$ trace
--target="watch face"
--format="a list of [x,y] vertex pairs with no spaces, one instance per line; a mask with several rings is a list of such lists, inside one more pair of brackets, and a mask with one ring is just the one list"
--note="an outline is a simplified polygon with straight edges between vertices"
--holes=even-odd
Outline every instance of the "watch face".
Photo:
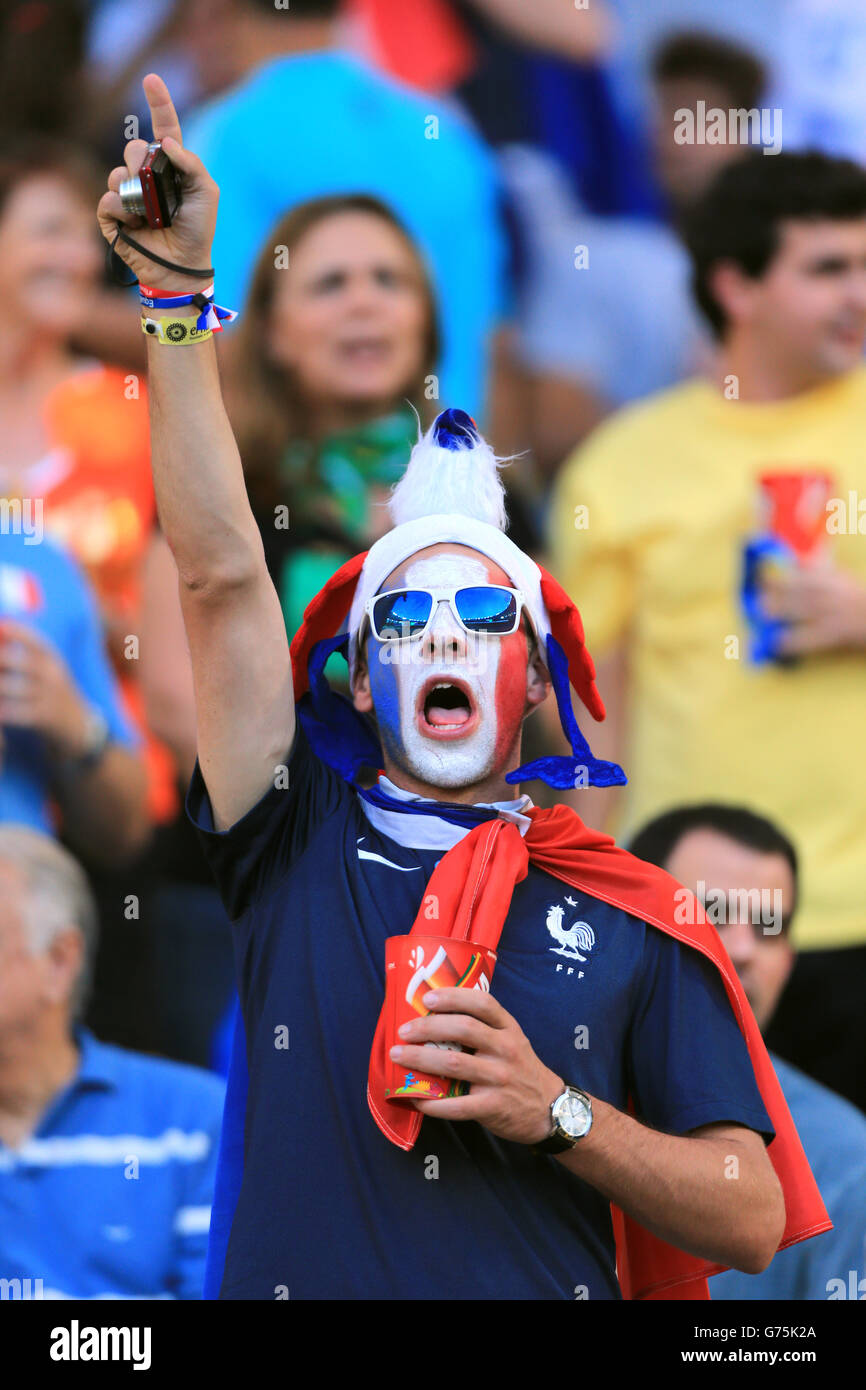
[[586,1134],[591,1124],[591,1108],[582,1097],[572,1091],[568,1091],[558,1099],[554,1107],[553,1114],[556,1121],[569,1138],[579,1138]]

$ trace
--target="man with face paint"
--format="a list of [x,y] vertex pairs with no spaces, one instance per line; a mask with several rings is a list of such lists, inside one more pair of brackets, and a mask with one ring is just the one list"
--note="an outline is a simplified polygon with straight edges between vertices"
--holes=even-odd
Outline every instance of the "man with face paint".
[[[509,540],[496,458],[465,413],[445,410],[418,445],[389,503],[393,529],[339,570],[310,605],[290,651],[221,397],[212,341],[196,341],[173,353],[168,334],[148,340],[153,468],[162,524],[175,556],[196,687],[199,759],[187,803],[233,924],[243,1023],[235,1039],[212,1233],[210,1288],[224,1299],[568,1299],[706,1295],[706,1272],[725,1266],[763,1270],[778,1247],[828,1225],[745,999],[717,942],[674,924],[675,881],[617,848],[562,807],[540,812],[518,785],[539,775],[556,787],[623,781],[622,769],[594,758],[572,711],[570,685],[596,719],[604,716],[578,613],[558,584]],[[390,1106],[382,1084],[385,939],[414,930],[454,937],[490,929],[498,951],[492,990],[437,988],[399,1043],[401,1065],[465,1082],[466,1093]],[[170,229],[139,227],[117,250],[140,277],[151,277],[150,254],[162,257],[160,295],[182,294],[191,284],[182,267],[208,265],[218,193],[199,159],[181,146],[179,124],[164,83],[153,75],[144,81],[157,137],[184,179],[184,201]],[[522,722],[552,686],[572,754],[519,766]],[[98,210],[106,238],[127,222],[116,187],[142,160],[145,142],[130,141]],[[329,689],[323,666],[338,649],[349,661],[352,699]],[[733,1154],[740,1181],[725,1180]]]
[[[375,713],[388,775],[394,772],[402,786],[423,796],[429,786],[452,790],[454,801],[490,801],[508,795],[503,773],[519,763],[522,720],[547,697],[550,687],[530,626],[524,619],[518,632],[502,637],[466,633],[446,601],[440,601],[425,637],[407,650],[408,662],[386,648],[375,652],[368,667],[365,661],[355,676],[355,707],[363,712]],[[501,567],[464,547],[442,544],[422,550],[386,577],[381,590],[403,587],[453,587],[493,584],[508,586],[512,583]],[[449,704],[437,703],[437,688]]]

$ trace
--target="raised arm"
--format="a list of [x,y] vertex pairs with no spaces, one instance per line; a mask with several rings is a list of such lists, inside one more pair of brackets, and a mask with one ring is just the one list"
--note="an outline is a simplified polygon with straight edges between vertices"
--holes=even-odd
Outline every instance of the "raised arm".
[[[288,641],[279,601],[266,568],[261,539],[247,499],[240,457],[223,404],[213,339],[179,348],[148,339],[149,392],[153,473],[160,521],[178,568],[181,605],[191,654],[196,702],[199,758],[218,830],[228,828],[256,803],[272,783],[276,766],[285,760],[294,735],[294,714]],[[97,213],[103,235],[113,243],[120,220],[139,244],[181,267],[207,268],[210,261],[219,191],[198,157],[182,148],[180,126],[166,85],[153,73],[143,80],[155,136],[183,178],[183,202],[170,229],[151,230],[142,219],[124,212],[118,190],[121,181],[138,171],[147,147],[144,140],[127,143],[124,167],[113,169]],[[171,295],[201,291],[209,282],[164,269],[118,239],[115,249],[141,281]],[[152,318],[171,311],[147,311]]]

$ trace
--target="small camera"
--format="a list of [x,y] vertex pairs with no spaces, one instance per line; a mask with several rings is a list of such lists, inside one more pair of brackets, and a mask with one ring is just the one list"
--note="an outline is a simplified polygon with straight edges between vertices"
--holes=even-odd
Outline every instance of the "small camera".
[[125,180],[120,184],[119,193],[124,210],[144,217],[151,228],[164,228],[170,226],[182,199],[179,175],[162,149],[161,142],[154,142],[148,145],[145,157],[137,175]]

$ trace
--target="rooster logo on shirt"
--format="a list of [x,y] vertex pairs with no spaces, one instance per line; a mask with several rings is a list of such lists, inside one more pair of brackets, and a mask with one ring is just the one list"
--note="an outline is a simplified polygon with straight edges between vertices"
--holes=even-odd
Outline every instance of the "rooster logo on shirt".
[[[547,929],[558,945],[550,948],[553,952],[572,960],[577,960],[585,963],[595,944],[595,934],[589,923],[580,920],[573,922],[570,927],[564,927],[565,909],[557,903],[548,909],[546,920]],[[578,906],[576,900],[566,897],[565,902],[572,907]]]

